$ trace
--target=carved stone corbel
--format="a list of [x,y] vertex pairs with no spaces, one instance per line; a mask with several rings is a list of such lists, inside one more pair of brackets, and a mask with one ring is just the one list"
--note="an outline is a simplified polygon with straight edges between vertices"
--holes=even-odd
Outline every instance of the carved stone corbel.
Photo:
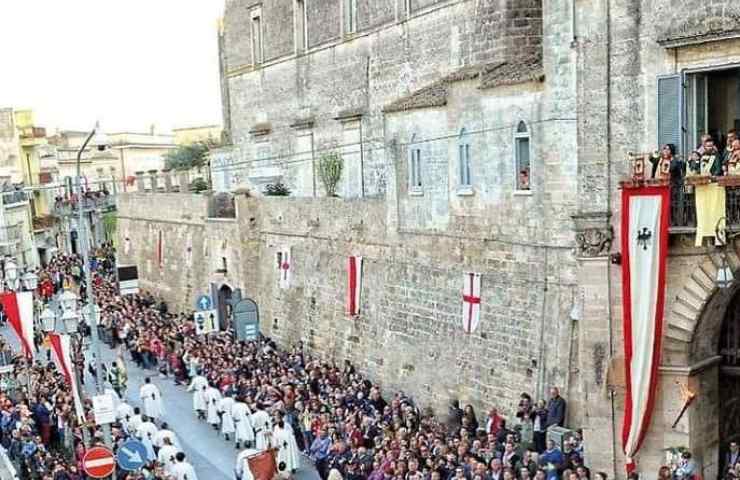
[[604,257],[609,255],[614,235],[613,229],[609,222],[610,212],[591,212],[572,215],[576,230],[575,241],[576,239],[575,256],[581,258],[587,258]]

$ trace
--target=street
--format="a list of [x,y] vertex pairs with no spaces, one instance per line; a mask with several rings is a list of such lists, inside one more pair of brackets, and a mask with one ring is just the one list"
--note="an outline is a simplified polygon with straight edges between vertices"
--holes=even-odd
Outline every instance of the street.
[[[230,480],[234,478],[233,472],[238,451],[234,447],[234,442],[227,442],[212,428],[202,421],[197,420],[192,409],[192,395],[186,391],[186,386],[175,386],[172,378],[161,378],[157,372],[144,370],[137,367],[127,356],[128,388],[126,401],[133,406],[141,406],[138,396],[139,389],[147,376],[160,388],[165,408],[164,420],[177,435],[189,461],[194,467],[201,480]],[[296,474],[297,480],[314,480],[319,477],[309,460],[302,456],[303,467]],[[16,349],[20,346],[16,336],[8,326],[1,328],[0,332]],[[115,352],[103,343],[101,348],[104,362],[108,365],[115,359]],[[90,395],[94,389],[94,379],[86,369],[84,391],[86,395]],[[39,357],[45,359],[46,352],[42,351]]]

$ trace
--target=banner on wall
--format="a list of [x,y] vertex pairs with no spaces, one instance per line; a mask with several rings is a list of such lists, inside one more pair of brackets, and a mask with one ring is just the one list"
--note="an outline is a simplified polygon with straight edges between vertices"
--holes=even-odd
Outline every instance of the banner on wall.
[[634,459],[642,444],[649,426],[656,395],[661,346],[662,325],[664,311],[665,277],[670,209],[670,186],[638,186],[623,188],[622,193],[621,243],[622,254],[623,324],[626,386],[625,412],[622,431],[622,442],[625,455],[627,473],[633,472],[636,467]]

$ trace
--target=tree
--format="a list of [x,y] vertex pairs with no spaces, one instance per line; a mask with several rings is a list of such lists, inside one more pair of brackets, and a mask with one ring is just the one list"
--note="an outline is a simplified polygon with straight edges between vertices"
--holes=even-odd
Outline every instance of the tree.
[[343,159],[339,153],[335,152],[331,152],[322,156],[319,161],[318,168],[319,176],[325,188],[326,194],[331,197],[337,196],[336,192],[336,188],[341,178],[343,169]]
[[164,155],[166,168],[177,170],[188,170],[194,168],[200,168],[206,164],[209,147],[206,143],[195,143],[191,144],[178,146],[175,150],[168,152]]

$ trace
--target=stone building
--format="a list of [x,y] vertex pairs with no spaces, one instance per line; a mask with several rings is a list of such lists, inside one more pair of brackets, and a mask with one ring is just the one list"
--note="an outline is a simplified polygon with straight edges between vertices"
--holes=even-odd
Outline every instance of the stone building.
[[[119,233],[131,244],[123,259],[141,265],[145,284],[184,308],[211,285],[223,300],[236,287],[259,303],[262,330],[287,345],[301,339],[315,353],[334,360],[352,359],[388,390],[401,389],[440,411],[452,397],[482,407],[497,405],[509,414],[522,390],[542,396],[547,385],[559,385],[569,402],[568,426],[584,428],[589,466],[623,477],[620,433],[624,404],[621,268],[610,254],[619,253],[620,180],[627,175],[629,153],[653,151],[658,144],[673,143],[684,156],[706,131],[721,140],[729,129],[739,127],[740,7],[726,0],[418,0],[264,0],[228,0],[220,35],[225,129],[233,147],[220,151],[211,175],[223,191],[245,186],[258,196],[266,183],[285,182],[295,198],[238,198],[235,219],[212,218],[207,196],[163,195],[155,204],[142,193],[123,197]],[[640,472],[652,478],[671,446],[691,449],[705,478],[716,478],[727,443],[740,435],[737,284],[718,290],[715,280],[718,268],[727,261],[739,277],[737,248],[693,247],[693,200],[681,197],[673,207],[660,383],[654,413],[638,462]],[[465,334],[460,322],[462,274],[469,271],[482,272],[480,328]],[[343,309],[347,255],[362,255],[366,262],[361,316],[349,319]],[[338,199],[324,197],[316,166],[326,152],[340,152],[345,164]],[[277,251],[291,249],[291,288],[278,288]],[[728,190],[727,221],[732,228],[740,227],[735,190]],[[684,403],[682,385],[698,394],[681,421],[673,426]],[[164,239],[166,262],[153,265],[157,240]]]

